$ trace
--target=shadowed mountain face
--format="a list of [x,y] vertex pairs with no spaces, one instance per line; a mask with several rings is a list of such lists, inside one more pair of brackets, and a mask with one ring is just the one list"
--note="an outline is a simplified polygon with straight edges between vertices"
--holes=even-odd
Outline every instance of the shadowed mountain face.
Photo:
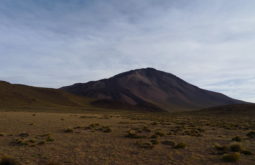
[[61,88],[61,89],[74,94],[95,98],[99,100],[94,104],[100,104],[104,105],[108,104],[112,104],[112,102],[129,105],[151,109],[157,110],[162,109],[170,111],[183,109],[187,110],[210,107],[214,106],[243,103],[241,101],[230,98],[222,94],[201,89],[184,81],[181,79],[171,74],[153,69],[154,68],[148,68],[144,69],[133,70],[128,72],[122,73],[111,78],[98,81],[94,81],[86,83],[80,83],[65,87]]

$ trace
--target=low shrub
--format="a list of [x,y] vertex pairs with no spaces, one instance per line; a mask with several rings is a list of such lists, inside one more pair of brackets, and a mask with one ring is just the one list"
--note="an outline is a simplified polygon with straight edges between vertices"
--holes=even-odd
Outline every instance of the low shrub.
[[237,136],[233,138],[232,137],[232,141],[241,142],[242,140],[239,136]]
[[41,141],[36,144],[40,145],[43,145],[47,142],[43,141]]
[[154,147],[152,143],[150,142],[136,142],[136,145],[141,148],[146,149],[152,149]]
[[214,148],[221,153],[226,153],[228,151],[228,147],[225,145],[216,144],[215,143]]
[[153,139],[155,139],[159,137],[159,136],[154,134],[150,137]]
[[62,165],[60,163],[54,162],[51,162],[47,163],[47,165]]
[[174,147],[176,146],[176,143],[172,141],[166,140],[167,141],[162,141],[161,144],[168,145]]
[[253,153],[252,152],[247,150],[243,150],[241,153],[245,155],[253,155]]
[[56,140],[50,136],[49,135],[46,139],[47,142],[52,142]]
[[132,129],[128,131],[126,137],[131,138],[145,138],[145,136],[138,135],[137,131]]
[[89,125],[88,128],[91,129],[101,126],[100,125],[99,123],[93,123]]
[[149,127],[145,126],[141,129],[145,132],[151,132],[151,129]]
[[234,153],[229,153],[225,154],[222,156],[222,160],[225,162],[238,162],[236,161],[240,160],[240,153],[236,152]]
[[255,138],[255,131],[250,131],[250,132],[246,134],[249,138]]
[[28,137],[29,135],[29,133],[23,132],[24,133],[20,133],[19,136],[22,137]]
[[153,139],[149,141],[154,145],[159,144],[159,143],[158,139]]
[[22,138],[18,138],[16,139],[12,142],[11,143],[11,144],[19,146],[24,146],[28,145],[28,142],[24,139]]
[[66,133],[73,133],[74,130],[71,128],[67,128],[63,131]]
[[238,143],[234,143],[229,146],[231,147],[229,147],[231,151],[236,152],[241,152],[242,150],[242,148],[241,144]]
[[175,145],[174,148],[177,149],[182,149],[186,148],[186,144],[184,143],[179,143]]
[[162,137],[163,136],[165,136],[165,133],[161,130],[156,130],[154,134],[154,135]]
[[113,131],[112,130],[109,126],[102,126],[102,127],[97,130],[99,130],[105,133],[109,133]]
[[7,156],[3,156],[5,157],[2,157],[0,161],[0,165],[20,165],[20,163],[18,163],[14,158]]
[[34,139],[29,139],[28,142],[31,143],[35,143],[37,141]]

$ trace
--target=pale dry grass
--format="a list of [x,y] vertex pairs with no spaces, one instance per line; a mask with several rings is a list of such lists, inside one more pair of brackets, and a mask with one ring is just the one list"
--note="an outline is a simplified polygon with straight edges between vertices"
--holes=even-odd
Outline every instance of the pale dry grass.
[[[221,160],[223,155],[232,153],[231,149],[220,153],[215,147],[215,144],[230,146],[233,141],[232,139],[238,136],[243,140],[239,142],[246,152],[241,153],[238,165],[254,165],[255,155],[243,153],[255,153],[255,139],[246,135],[255,129],[255,121],[249,118],[234,118],[222,117],[222,120],[216,120],[220,117],[212,116],[205,116],[186,114],[162,115],[158,114],[124,113],[113,112],[75,113],[54,113],[14,112],[0,112],[0,156],[9,155],[25,165],[44,165],[53,161],[58,164],[67,165],[129,165],[140,164],[153,165],[157,164],[190,165],[217,165],[229,164]],[[18,140],[25,143],[24,145],[13,145],[13,141]],[[130,130],[133,137],[129,138]]]

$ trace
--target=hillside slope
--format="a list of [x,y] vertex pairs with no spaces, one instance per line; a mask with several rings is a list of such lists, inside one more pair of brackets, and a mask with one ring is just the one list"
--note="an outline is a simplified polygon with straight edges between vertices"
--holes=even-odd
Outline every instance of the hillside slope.
[[21,107],[63,107],[67,106],[72,107],[82,107],[88,105],[90,100],[86,98],[77,96],[71,94],[57,89],[45,88],[32,87],[30,86],[13,84],[7,83],[9,82],[0,81],[0,108]]
[[191,112],[194,114],[203,114],[210,115],[229,116],[233,115],[234,116],[246,115],[252,117],[254,117],[255,115],[255,104],[249,103],[251,104],[241,104],[229,105],[219,106],[208,108],[202,109],[195,112]]
[[99,80],[86,83],[80,83],[64,87],[60,89],[77,95],[89,97],[98,99],[97,103],[102,104],[112,103],[113,100],[122,104],[132,105],[138,107],[142,107],[156,109],[162,109],[170,111],[179,110],[189,110],[209,107],[222,105],[243,103],[242,101],[236,100],[219,93],[201,89],[195,86],[188,83],[172,74],[164,72],[152,68],[148,68],[144,69],[139,69],[119,74],[115,76],[108,79]]

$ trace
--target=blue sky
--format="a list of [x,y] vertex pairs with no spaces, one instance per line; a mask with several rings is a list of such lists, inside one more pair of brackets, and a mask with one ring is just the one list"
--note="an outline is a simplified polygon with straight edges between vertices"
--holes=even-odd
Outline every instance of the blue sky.
[[0,79],[14,83],[19,83],[37,86],[52,87],[59,87],[79,82],[84,82],[109,77],[121,72],[142,67],[152,67],[172,73],[191,83],[203,88],[224,93],[232,97],[255,102],[255,54],[255,9],[254,11],[255,1],[246,0],[141,0],[24,0],[1,0],[0,7]]

